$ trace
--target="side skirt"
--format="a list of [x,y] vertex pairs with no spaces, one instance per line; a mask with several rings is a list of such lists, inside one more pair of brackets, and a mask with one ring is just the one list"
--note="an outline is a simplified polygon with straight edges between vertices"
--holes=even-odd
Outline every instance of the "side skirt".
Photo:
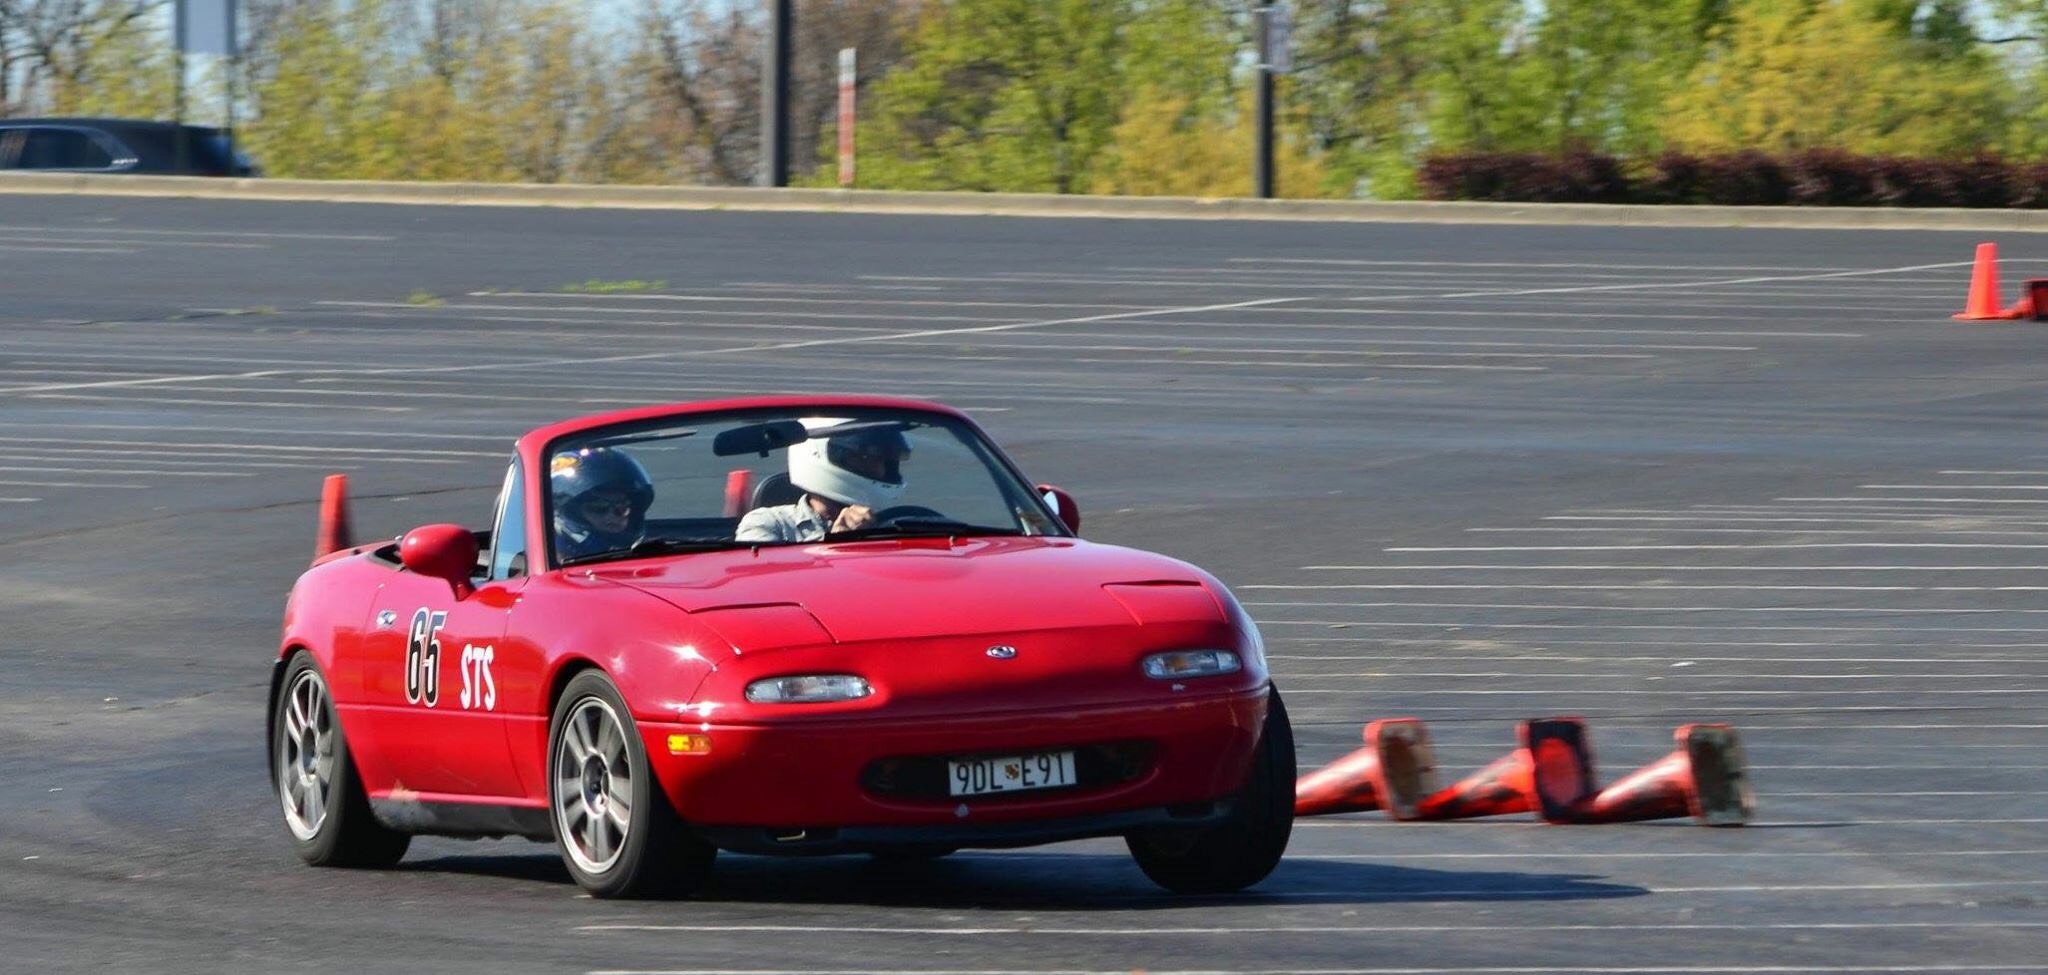
[[372,797],[369,801],[373,815],[385,827],[403,832],[481,838],[516,836],[539,841],[552,841],[553,835],[547,811],[542,808],[476,803],[429,801]]

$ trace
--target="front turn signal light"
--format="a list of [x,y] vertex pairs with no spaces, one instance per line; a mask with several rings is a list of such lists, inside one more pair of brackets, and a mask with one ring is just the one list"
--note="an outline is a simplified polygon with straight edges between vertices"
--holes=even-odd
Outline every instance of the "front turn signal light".
[[710,750],[711,742],[709,734],[669,734],[667,738],[667,746],[671,755],[707,754]]

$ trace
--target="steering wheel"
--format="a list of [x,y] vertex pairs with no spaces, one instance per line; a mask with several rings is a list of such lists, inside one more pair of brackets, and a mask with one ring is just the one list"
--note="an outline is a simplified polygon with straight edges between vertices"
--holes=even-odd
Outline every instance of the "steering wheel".
[[898,505],[876,511],[873,515],[873,524],[877,526],[886,526],[898,520],[918,518],[949,520],[941,513],[931,508],[917,505]]

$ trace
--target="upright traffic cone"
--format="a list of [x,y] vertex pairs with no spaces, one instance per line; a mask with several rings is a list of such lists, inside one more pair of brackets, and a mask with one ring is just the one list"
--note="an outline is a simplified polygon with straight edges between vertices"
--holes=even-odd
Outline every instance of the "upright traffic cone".
[[347,476],[339,473],[327,476],[323,484],[316,543],[313,558],[315,562],[327,555],[353,546],[347,498]]
[[1754,800],[1739,739],[1733,727],[1723,724],[1689,724],[1675,730],[1677,750],[1575,804],[1552,822],[1607,823],[1691,817],[1708,826],[1741,826],[1753,816]]
[[1971,321],[2008,320],[2023,317],[2014,310],[2001,309],[1999,302],[2000,292],[1997,265],[1997,245],[1992,242],[1979,243],[1976,250],[1969,295],[1964,311],[1953,316],[1958,321]]
[[725,517],[740,517],[747,513],[751,504],[753,476],[750,470],[742,468],[729,471],[725,486],[724,513]]
[[1513,752],[1454,785],[1416,801],[1414,819],[1444,820],[1540,811],[1561,811],[1577,803],[1591,793],[1590,763],[1585,753],[1584,721],[1573,716],[1524,721],[1518,728],[1519,745]]
[[1435,772],[1426,726],[1418,719],[1378,719],[1363,727],[1363,747],[1298,780],[1294,815],[1300,817],[1385,809],[1396,819],[1414,818],[1413,798],[1436,791]]

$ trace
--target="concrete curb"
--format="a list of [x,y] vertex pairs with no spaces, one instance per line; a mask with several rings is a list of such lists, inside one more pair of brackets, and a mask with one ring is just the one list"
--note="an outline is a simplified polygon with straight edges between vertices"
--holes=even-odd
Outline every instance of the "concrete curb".
[[1990,232],[2048,232],[2048,210],[1676,206],[1159,198],[1026,194],[698,187],[288,180],[62,174],[0,173],[0,194],[71,195],[425,205],[689,210],[721,210],[1148,219],[1176,219],[1711,228],[1930,230]]

